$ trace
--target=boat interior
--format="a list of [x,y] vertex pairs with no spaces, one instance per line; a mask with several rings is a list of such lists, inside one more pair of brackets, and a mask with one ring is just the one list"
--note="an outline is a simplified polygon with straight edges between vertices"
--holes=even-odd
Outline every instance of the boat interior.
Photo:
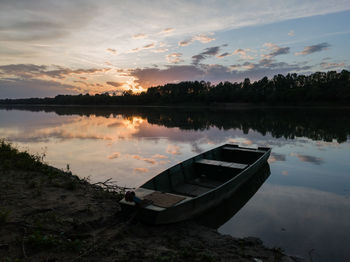
[[247,168],[265,154],[268,148],[261,148],[255,149],[239,147],[235,145],[226,145],[201,154],[195,157],[185,161],[161,173],[141,186],[141,188],[188,197],[196,197],[205,193],[217,187],[233,178]]

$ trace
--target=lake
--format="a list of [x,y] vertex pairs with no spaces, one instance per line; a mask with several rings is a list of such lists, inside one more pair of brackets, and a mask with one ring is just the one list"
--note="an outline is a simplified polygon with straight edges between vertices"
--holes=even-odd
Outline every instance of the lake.
[[23,150],[45,156],[45,161],[49,164],[62,169],[68,169],[81,177],[88,177],[93,182],[105,181],[110,178],[121,186],[137,187],[166,168],[197,154],[225,143],[233,143],[248,147],[267,146],[272,147],[272,152],[264,178],[256,185],[243,190],[249,201],[235,207],[235,199],[226,202],[223,211],[233,209],[228,216],[221,212],[216,212],[216,226],[219,232],[237,237],[253,236],[261,238],[268,247],[280,247],[288,253],[305,257],[307,261],[349,261],[350,254],[350,109],[267,109],[219,110],[200,108],[191,109],[181,108],[151,107],[96,108],[88,107],[43,107],[33,106],[0,108],[0,137],[6,138]]

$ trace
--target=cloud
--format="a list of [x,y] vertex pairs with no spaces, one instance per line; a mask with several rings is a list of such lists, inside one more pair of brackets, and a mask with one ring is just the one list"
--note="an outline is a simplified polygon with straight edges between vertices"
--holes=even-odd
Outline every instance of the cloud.
[[[86,80],[87,78],[81,75],[93,75],[99,72],[106,72],[111,69],[105,68],[99,69],[95,68],[81,69],[72,69],[54,65],[50,66],[29,64],[11,64],[9,65],[4,65],[0,66],[0,79],[4,93],[8,97],[18,98],[25,97],[31,97],[36,96],[40,97],[49,96],[54,96],[58,94],[69,94],[82,93],[92,91],[91,88],[95,84],[88,84],[87,82],[73,79],[70,79],[71,83],[76,85],[69,84],[65,81],[63,82],[66,78],[73,75],[76,78]],[[22,95],[18,94],[19,90],[23,91]],[[40,89],[42,93],[38,92]]]
[[155,48],[156,44],[157,43],[152,43],[148,44],[143,46],[144,47],[139,48],[135,48],[128,51],[126,52],[129,53],[135,53],[146,49],[150,49]]
[[133,35],[133,38],[136,39],[142,39],[147,37],[147,35],[142,33],[137,34]]
[[256,64],[248,62],[244,62],[243,64],[235,64],[230,66],[231,69],[236,70],[250,70],[256,68],[257,66]]
[[166,34],[170,33],[174,31],[174,28],[169,28],[171,27],[163,29],[160,33],[162,34]]
[[295,36],[295,34],[294,30],[290,30],[288,33],[288,36]]
[[218,54],[220,49],[219,45],[214,47],[210,47],[205,49],[205,51],[200,53],[197,55],[192,56],[192,64],[197,65],[203,60],[210,56],[214,56]]
[[130,75],[136,78],[136,82],[140,85],[145,88],[146,87],[165,84],[165,83],[169,83],[189,80],[195,78],[201,78],[204,72],[200,69],[192,65],[171,65],[163,69],[157,68],[138,68],[130,70]]
[[322,62],[321,64],[320,62],[320,65],[323,69],[327,70],[337,68],[344,68],[345,66],[344,62],[340,63],[333,63],[329,62],[331,63]]
[[166,57],[167,61],[170,63],[176,64],[185,61],[181,59],[182,53],[170,53],[172,54],[168,54]]
[[150,43],[152,44],[148,44],[144,46],[143,45],[143,49],[147,49],[154,48],[155,47],[155,43]]
[[62,79],[69,75],[76,74],[92,74],[98,72],[108,71],[108,68],[100,69],[95,68],[85,69],[74,69],[76,70],[55,65],[52,67],[55,69],[49,70],[48,66],[44,65],[24,64],[12,64],[8,65],[4,65],[0,66],[0,76],[10,76],[24,78],[39,78],[44,76],[53,78]]
[[45,2],[37,1],[16,1],[15,6],[12,1],[1,1],[0,22],[0,40],[18,42],[39,41],[44,40],[48,41],[70,36],[71,33],[83,27],[89,23],[96,13],[97,6],[92,2],[83,2],[77,1],[71,2],[67,1],[53,2],[49,1]]
[[189,39],[184,40],[179,42],[178,45],[181,46],[187,46],[194,42],[194,41],[198,41],[202,43],[208,43],[215,40],[215,38],[209,36],[204,34],[198,34],[200,35],[196,35]]
[[180,46],[186,46],[192,43],[192,39],[188,39],[186,40],[181,41],[177,44]]
[[35,79],[0,79],[0,90],[1,98],[20,98],[43,97],[50,97],[54,96],[58,94],[74,94],[79,93],[75,86],[61,83],[54,81]]
[[116,152],[114,153],[109,156],[108,155],[108,159],[114,159],[119,158],[121,154],[118,152]]
[[303,72],[311,69],[311,66],[303,63],[297,63],[291,64],[283,62],[277,62],[272,59],[263,59],[256,63],[247,62],[240,64],[236,64],[229,66],[215,64],[209,65],[204,64],[196,65],[169,65],[164,68],[141,68],[131,69],[129,72],[130,76],[135,77],[135,82],[145,88],[152,86],[162,85],[168,83],[175,83],[183,81],[187,81],[202,80],[216,83],[222,81],[241,81],[248,76],[249,76],[251,80],[257,80],[265,76],[271,77],[277,74],[285,74],[291,72]]
[[224,53],[223,53],[219,55],[216,56],[219,58],[223,58],[230,55],[230,53],[226,52]]
[[111,53],[117,55],[115,54],[119,54],[118,53],[116,49],[108,48],[105,50]]
[[0,75],[8,75],[15,76],[23,78],[30,78],[37,74],[41,74],[46,68],[47,70],[47,66],[43,65],[25,64],[11,64],[9,65],[4,65],[0,66]]
[[109,81],[107,82],[105,83],[107,84],[115,87],[119,87],[123,85],[122,83]]
[[249,52],[252,50],[250,49],[244,49],[238,48],[240,49],[237,49],[231,54],[235,55],[239,55],[240,58],[245,59],[251,60],[255,58],[254,57],[250,55],[248,55],[248,51]]
[[288,47],[281,47],[275,44],[271,43],[266,43],[263,45],[271,50],[271,52],[270,53],[263,55],[263,58],[269,59],[279,55],[288,54],[290,50],[290,48]]
[[325,50],[327,50],[330,46],[330,44],[329,44],[325,42],[318,44],[304,47],[304,50],[300,52],[295,53],[295,55],[307,55],[312,53],[319,52]]
[[197,35],[193,37],[193,41],[198,41],[202,43],[208,43],[215,40],[215,38],[211,37],[208,36],[203,34],[198,34],[200,35]]
[[160,47],[151,51],[155,53],[161,53],[169,51],[167,50],[169,49],[165,48]]

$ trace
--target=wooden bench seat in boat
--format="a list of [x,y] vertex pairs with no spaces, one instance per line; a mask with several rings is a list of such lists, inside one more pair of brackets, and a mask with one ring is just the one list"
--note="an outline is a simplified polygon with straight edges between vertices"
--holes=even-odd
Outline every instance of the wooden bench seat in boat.
[[227,146],[222,148],[224,150],[232,151],[236,151],[247,152],[260,153],[264,154],[266,151],[254,149],[247,149],[236,147],[231,147]]
[[249,165],[245,164],[235,163],[231,162],[227,162],[215,160],[205,159],[201,159],[196,161],[196,164],[201,164],[205,165],[216,166],[228,168],[243,169],[244,169]]

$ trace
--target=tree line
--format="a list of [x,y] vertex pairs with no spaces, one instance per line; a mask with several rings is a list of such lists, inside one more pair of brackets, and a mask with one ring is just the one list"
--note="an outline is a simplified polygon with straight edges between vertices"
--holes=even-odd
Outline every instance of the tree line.
[[134,93],[131,90],[125,91],[120,95],[105,93],[92,95],[88,94],[70,95],[58,95],[52,98],[4,99],[0,100],[0,104],[30,104],[83,105],[150,105],[173,104],[189,104],[194,103],[201,104],[224,103],[245,103],[283,105],[288,104],[293,105],[315,103],[345,104],[350,102],[350,72],[346,70],[339,72],[334,71],[324,72],[318,72],[308,75],[299,75],[295,73],[284,75],[279,74],[270,79],[266,77],[252,83],[248,77],[241,82],[221,82],[215,85],[205,81],[188,81],[177,83],[172,83],[148,88],[146,92]]

